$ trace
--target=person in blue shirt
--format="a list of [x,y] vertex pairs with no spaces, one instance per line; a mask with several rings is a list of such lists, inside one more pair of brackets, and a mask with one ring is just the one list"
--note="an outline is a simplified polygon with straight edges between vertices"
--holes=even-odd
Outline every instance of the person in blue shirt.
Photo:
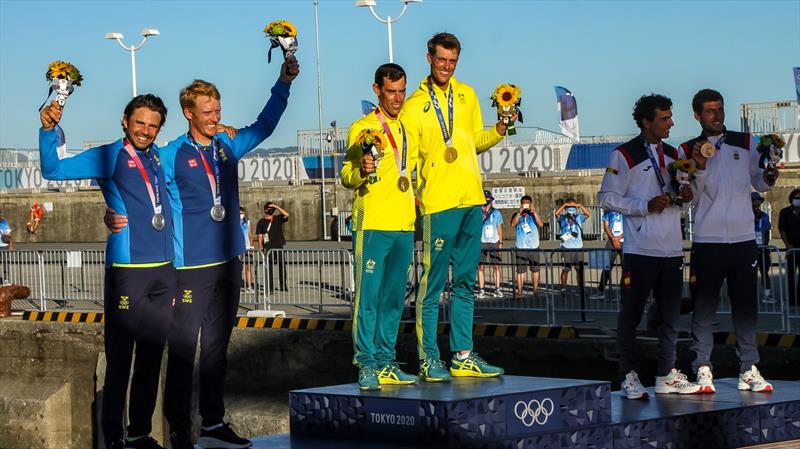
[[243,263],[244,283],[243,288],[245,292],[251,293],[255,291],[254,289],[252,269],[253,256],[252,235],[251,223],[247,215],[247,211],[244,206],[240,206],[239,214],[241,231],[245,240],[245,252],[240,257]]
[[609,255],[608,267],[603,269],[601,275],[596,293],[589,298],[593,299],[605,299],[604,291],[606,286],[610,285],[611,277],[611,271],[618,256],[622,249],[623,238],[623,215],[616,211],[608,210],[603,213],[602,219],[604,232],[607,238],[605,246]]
[[753,191],[751,194],[751,202],[754,214],[755,236],[755,240],[759,250],[758,265],[758,269],[761,275],[763,290],[762,302],[773,305],[776,301],[771,292],[771,283],[769,273],[769,268],[771,265],[771,254],[769,249],[764,247],[769,245],[770,239],[771,224],[769,215],[760,209],[765,199],[759,192]]
[[[126,105],[122,119],[123,137],[110,144],[92,148],[72,157],[59,159],[57,152],[58,136],[55,126],[61,120],[62,110],[55,101],[40,112],[39,146],[42,176],[50,180],[96,179],[107,205],[129,217],[128,226],[120,232],[109,235],[107,243],[104,300],[104,325],[106,368],[103,391],[101,426],[108,449],[162,449],[150,435],[152,414],[156,403],[162,354],[169,327],[169,321],[177,287],[175,272],[171,262],[174,257],[172,211],[167,196],[160,152],[154,142],[166,118],[167,110],[160,97],[149,94],[135,97]],[[130,390],[127,437],[124,437],[123,414],[135,343],[136,354]]]
[[[582,231],[582,225],[591,215],[590,211],[572,197],[565,199],[565,202],[554,211],[554,217],[558,220],[559,226],[559,232],[560,248],[565,249],[574,250],[583,248]],[[568,280],[568,276],[573,266],[578,270],[583,270],[584,257],[582,251],[563,251],[562,256],[563,268],[560,276],[562,292],[566,290],[566,285]]]
[[0,273],[0,285],[9,285],[7,265],[7,256],[2,253],[9,251],[13,251],[13,240],[11,236],[11,228],[9,222],[2,217],[2,212],[0,212],[0,263],[2,266],[2,273]]
[[[161,150],[161,158],[174,220],[175,264],[178,274],[178,293],[168,340],[169,354],[165,386],[164,413],[170,427],[171,449],[192,449],[191,418],[192,375],[197,340],[200,333],[200,382],[199,405],[202,424],[198,444],[204,447],[248,448],[253,443],[239,436],[225,423],[224,388],[227,363],[227,348],[238,310],[242,280],[242,262],[237,257],[245,251],[245,243],[239,223],[238,161],[273,133],[287,105],[290,85],[300,72],[296,59],[282,63],[280,77],[271,90],[271,96],[253,124],[238,130],[233,138],[217,131],[221,116],[220,93],[214,85],[202,80],[196,80],[180,91],[180,102],[189,130]],[[109,209],[106,220],[112,231],[125,225],[124,217],[116,216]]]
[[485,281],[484,263],[492,263],[492,267],[494,276],[495,290],[494,296],[501,299],[502,295],[500,284],[500,269],[501,255],[497,250],[502,248],[503,235],[502,230],[503,219],[499,210],[495,209],[492,205],[494,198],[490,190],[485,190],[484,193],[486,202],[483,206],[483,218],[481,240],[481,256],[478,274],[479,291],[476,298],[485,298],[485,293],[484,289]]
[[523,195],[520,201],[520,209],[511,216],[511,226],[515,228],[516,237],[515,241],[516,253],[516,264],[517,282],[516,295],[519,299],[523,297],[524,277],[529,268],[532,273],[533,294],[538,295],[540,263],[540,256],[538,250],[540,243],[539,230],[544,224],[532,204],[532,198],[528,195]]

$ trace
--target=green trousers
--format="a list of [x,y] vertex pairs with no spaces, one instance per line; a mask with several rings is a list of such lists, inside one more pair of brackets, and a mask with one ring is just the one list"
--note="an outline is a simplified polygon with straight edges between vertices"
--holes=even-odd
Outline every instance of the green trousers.
[[473,349],[472,331],[474,308],[474,287],[480,254],[482,211],[480,206],[466,208],[455,208],[432,214],[423,217],[423,271],[416,299],[416,330],[418,345],[418,353],[420,360],[427,358],[440,358],[437,342],[437,330],[439,307],[439,299],[448,278],[449,267],[452,261],[450,348],[453,352]]
[[413,231],[386,231],[368,230],[355,232],[354,249],[354,265],[356,293],[352,331],[354,350],[354,364],[361,366],[383,366],[394,361],[396,356],[395,346],[404,304],[406,285],[413,252]]

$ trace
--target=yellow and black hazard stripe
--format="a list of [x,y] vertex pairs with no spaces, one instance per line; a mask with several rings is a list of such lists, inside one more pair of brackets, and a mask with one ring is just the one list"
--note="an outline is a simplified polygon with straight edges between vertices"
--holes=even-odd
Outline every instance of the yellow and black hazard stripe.
[[27,311],[23,313],[22,319],[26,321],[64,322],[73,323],[102,323],[104,314],[100,312],[53,312]]
[[[763,347],[797,348],[800,348],[800,335],[795,334],[773,333],[756,333],[756,339],[758,346]],[[735,345],[736,341],[735,333],[731,332],[718,332],[714,334],[714,344]]]
[[236,323],[236,327],[243,328],[259,328],[282,329],[307,330],[349,331],[352,329],[352,321],[348,320],[326,320],[295,318],[287,318],[277,317],[273,318],[259,317],[239,317]]

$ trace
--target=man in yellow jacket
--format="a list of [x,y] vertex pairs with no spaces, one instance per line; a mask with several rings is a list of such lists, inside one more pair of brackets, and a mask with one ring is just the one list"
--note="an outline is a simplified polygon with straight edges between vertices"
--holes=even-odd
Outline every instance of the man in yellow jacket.
[[[482,205],[485,201],[476,155],[500,142],[508,127],[500,122],[488,130],[484,130],[478,99],[473,89],[453,77],[460,54],[461,44],[453,34],[439,33],[428,41],[428,59],[431,74],[423,80],[404,105],[402,115],[410,139],[419,141],[419,159],[417,171],[417,194],[423,219],[423,272],[416,300],[416,327],[421,378],[429,382],[449,381],[451,376],[494,377],[503,374],[503,369],[487,363],[473,352],[472,328],[474,305],[474,284],[479,257],[482,226]],[[436,337],[438,314],[438,302],[448,276],[448,267],[453,261],[451,297],[451,319],[450,346],[453,353],[449,373],[440,357]]]
[[[355,281],[356,292],[352,331],[354,350],[354,362],[359,368],[359,387],[364,390],[375,390],[386,384],[416,384],[418,377],[402,372],[395,361],[395,345],[404,303],[406,282],[413,252],[413,240],[415,216],[414,194],[411,185],[411,172],[416,166],[418,147],[398,118],[406,93],[406,74],[398,64],[383,64],[376,70],[374,88],[380,106],[351,125],[348,136],[348,149],[341,173],[342,185],[355,191],[352,219],[354,238]],[[376,131],[383,144],[382,154],[373,157],[370,146],[362,144],[358,135],[365,130]]]

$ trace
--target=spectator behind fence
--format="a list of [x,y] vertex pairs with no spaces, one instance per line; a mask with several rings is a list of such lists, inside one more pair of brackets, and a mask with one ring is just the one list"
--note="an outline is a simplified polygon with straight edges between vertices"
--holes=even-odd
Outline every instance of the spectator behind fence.
[[[623,239],[623,214],[613,210],[608,210],[603,213],[602,219],[603,225],[603,231],[607,237],[607,241],[605,246],[609,251],[605,252],[603,261],[604,265],[601,275],[596,293],[589,298],[599,300],[606,298],[604,292],[606,285],[611,285],[611,275],[613,267],[619,253],[622,249]],[[608,257],[607,266],[605,259],[606,254]]]
[[244,283],[243,288],[245,292],[254,292],[253,276],[252,269],[253,253],[252,255],[253,245],[252,231],[249,218],[247,216],[247,211],[244,206],[240,206],[240,225],[245,241],[246,250],[241,257],[243,263]]
[[524,291],[524,280],[526,272],[530,269],[532,273],[533,294],[538,295],[540,263],[540,255],[538,251],[540,241],[539,230],[544,224],[532,204],[532,198],[528,195],[523,195],[520,201],[520,209],[511,216],[511,226],[515,228],[516,237],[515,246],[518,250],[516,254],[516,296],[522,299]]
[[[279,290],[283,291],[287,291],[286,280],[285,259],[282,251],[277,251],[274,256],[270,254],[270,250],[281,249],[285,246],[286,241],[284,236],[283,225],[289,220],[289,213],[284,209],[272,202],[267,202],[264,207],[265,217],[259,220],[256,227],[256,233],[258,236],[259,250],[267,255],[268,277],[268,289],[271,291],[275,289],[275,284],[273,281],[273,264],[277,263],[279,274]],[[278,215],[274,215],[277,210]]]
[[9,222],[3,218],[1,211],[0,213],[0,264],[2,264],[2,273],[0,273],[0,284],[5,285],[9,285],[7,266],[7,260],[8,254],[2,254],[9,251],[13,251],[13,240],[11,236],[11,228]]
[[562,257],[563,267],[560,277],[562,293],[566,291],[566,287],[569,273],[574,265],[577,271],[579,269],[578,280],[582,281],[582,274],[584,259],[583,252],[577,250],[583,248],[582,231],[582,225],[591,215],[590,211],[572,197],[568,197],[561,206],[554,211],[554,216],[559,224],[559,233],[560,247],[564,249],[577,251],[562,251]]
[[758,269],[761,275],[761,279],[763,290],[762,302],[766,304],[774,304],[776,301],[771,292],[771,282],[769,274],[769,270],[771,266],[771,253],[770,249],[764,247],[769,245],[770,238],[771,224],[769,214],[760,210],[765,198],[758,192],[751,192],[751,200],[754,216],[755,233],[756,243],[759,248],[758,261]]
[[789,196],[790,205],[779,212],[779,219],[778,228],[787,253],[786,255],[788,287],[788,300],[791,305],[797,305],[799,301],[796,295],[798,290],[798,281],[800,281],[800,276],[798,276],[798,268],[800,268],[797,258],[797,253],[789,250],[795,250],[800,247],[800,189],[793,189]]
[[43,212],[38,202],[34,202],[30,209],[29,208],[26,224],[26,229],[28,233],[33,235],[37,235],[41,222],[43,216]]
[[494,279],[495,289],[494,296],[499,299],[503,296],[501,291],[500,282],[500,269],[501,255],[498,250],[502,248],[502,242],[503,238],[502,229],[503,219],[499,210],[494,209],[493,204],[494,198],[492,194],[489,190],[485,190],[484,194],[486,202],[482,207],[483,217],[481,239],[481,261],[479,266],[478,275],[479,291],[477,295],[478,298],[484,298],[485,272],[484,265],[491,262]]

